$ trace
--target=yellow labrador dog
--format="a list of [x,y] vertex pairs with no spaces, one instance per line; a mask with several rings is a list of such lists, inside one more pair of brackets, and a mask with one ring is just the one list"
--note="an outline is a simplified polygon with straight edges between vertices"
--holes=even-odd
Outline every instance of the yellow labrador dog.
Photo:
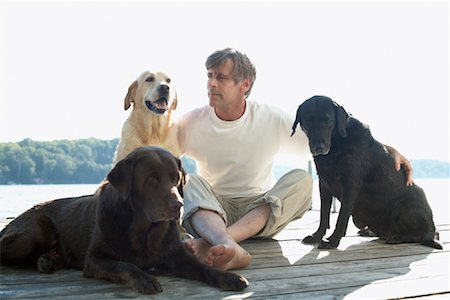
[[145,71],[132,83],[124,100],[124,106],[125,110],[129,109],[132,104],[133,106],[132,111],[122,128],[121,138],[115,153],[114,164],[124,158],[136,148],[144,146],[159,146],[171,152],[174,156],[179,157],[181,154],[179,147],[177,135],[178,130],[175,124],[172,124],[171,119],[172,112],[176,109],[177,105],[176,91],[169,77],[165,74],[161,72],[153,72]]

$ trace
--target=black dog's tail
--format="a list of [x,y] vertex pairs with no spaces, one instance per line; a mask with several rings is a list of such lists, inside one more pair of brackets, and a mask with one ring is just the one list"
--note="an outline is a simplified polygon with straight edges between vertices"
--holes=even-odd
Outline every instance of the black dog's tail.
[[439,234],[436,232],[430,232],[428,233],[427,233],[421,243],[422,245],[442,250],[443,249],[443,245],[442,244],[439,240]]

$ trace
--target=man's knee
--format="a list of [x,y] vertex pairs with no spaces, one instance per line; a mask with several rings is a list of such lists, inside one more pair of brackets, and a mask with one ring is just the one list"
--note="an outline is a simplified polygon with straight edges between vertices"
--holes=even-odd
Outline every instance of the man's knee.
[[287,176],[289,181],[292,186],[296,186],[297,188],[301,188],[307,190],[312,190],[313,185],[313,181],[312,177],[309,173],[304,170],[300,169],[294,169],[284,175]]
[[294,201],[297,202],[298,209],[303,213],[307,207],[308,210],[311,206],[312,200],[313,180],[311,175],[307,172],[301,169],[295,169],[290,172],[290,179],[292,183],[292,189],[291,191],[293,196],[290,201]]
[[189,174],[189,176],[186,184],[183,189],[183,193],[185,194],[196,189],[200,188],[205,185],[204,180],[202,177],[196,174]]

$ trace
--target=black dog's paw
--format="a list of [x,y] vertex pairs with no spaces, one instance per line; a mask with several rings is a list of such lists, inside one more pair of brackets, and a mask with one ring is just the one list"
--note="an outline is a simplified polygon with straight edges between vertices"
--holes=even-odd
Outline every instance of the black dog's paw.
[[398,244],[403,243],[403,240],[401,236],[396,234],[391,234],[387,236],[385,242],[387,244]]
[[137,276],[129,281],[128,284],[130,287],[140,293],[151,294],[161,293],[163,291],[161,286],[157,279],[154,277],[149,275],[147,276]]
[[334,245],[331,245],[329,241],[324,241],[324,240],[320,242],[318,246],[318,249],[332,249],[337,248],[332,246]]
[[377,234],[375,233],[367,227],[358,231],[358,235],[364,237],[377,237]]
[[427,241],[423,241],[421,244],[426,246],[431,247],[433,248],[442,250],[443,248],[443,244],[438,240],[425,240]]
[[340,242],[340,239],[334,239],[330,237],[328,240],[323,240],[319,243],[318,248],[319,249],[333,249],[337,248]]
[[249,283],[247,279],[242,276],[229,272],[223,272],[223,274],[219,277],[218,282],[218,287],[223,290],[228,291],[240,291],[248,287]]
[[313,235],[309,235],[311,236],[307,236],[301,241],[305,244],[316,244],[320,242],[321,241],[321,237],[320,237]]

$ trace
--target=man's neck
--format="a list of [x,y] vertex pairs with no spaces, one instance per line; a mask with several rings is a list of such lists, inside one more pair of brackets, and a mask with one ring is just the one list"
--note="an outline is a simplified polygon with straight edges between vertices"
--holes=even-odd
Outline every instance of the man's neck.
[[233,121],[237,120],[242,117],[245,111],[246,107],[246,100],[244,99],[240,104],[233,107],[229,107],[229,109],[224,110],[220,108],[214,107],[214,110],[218,118],[224,121]]

